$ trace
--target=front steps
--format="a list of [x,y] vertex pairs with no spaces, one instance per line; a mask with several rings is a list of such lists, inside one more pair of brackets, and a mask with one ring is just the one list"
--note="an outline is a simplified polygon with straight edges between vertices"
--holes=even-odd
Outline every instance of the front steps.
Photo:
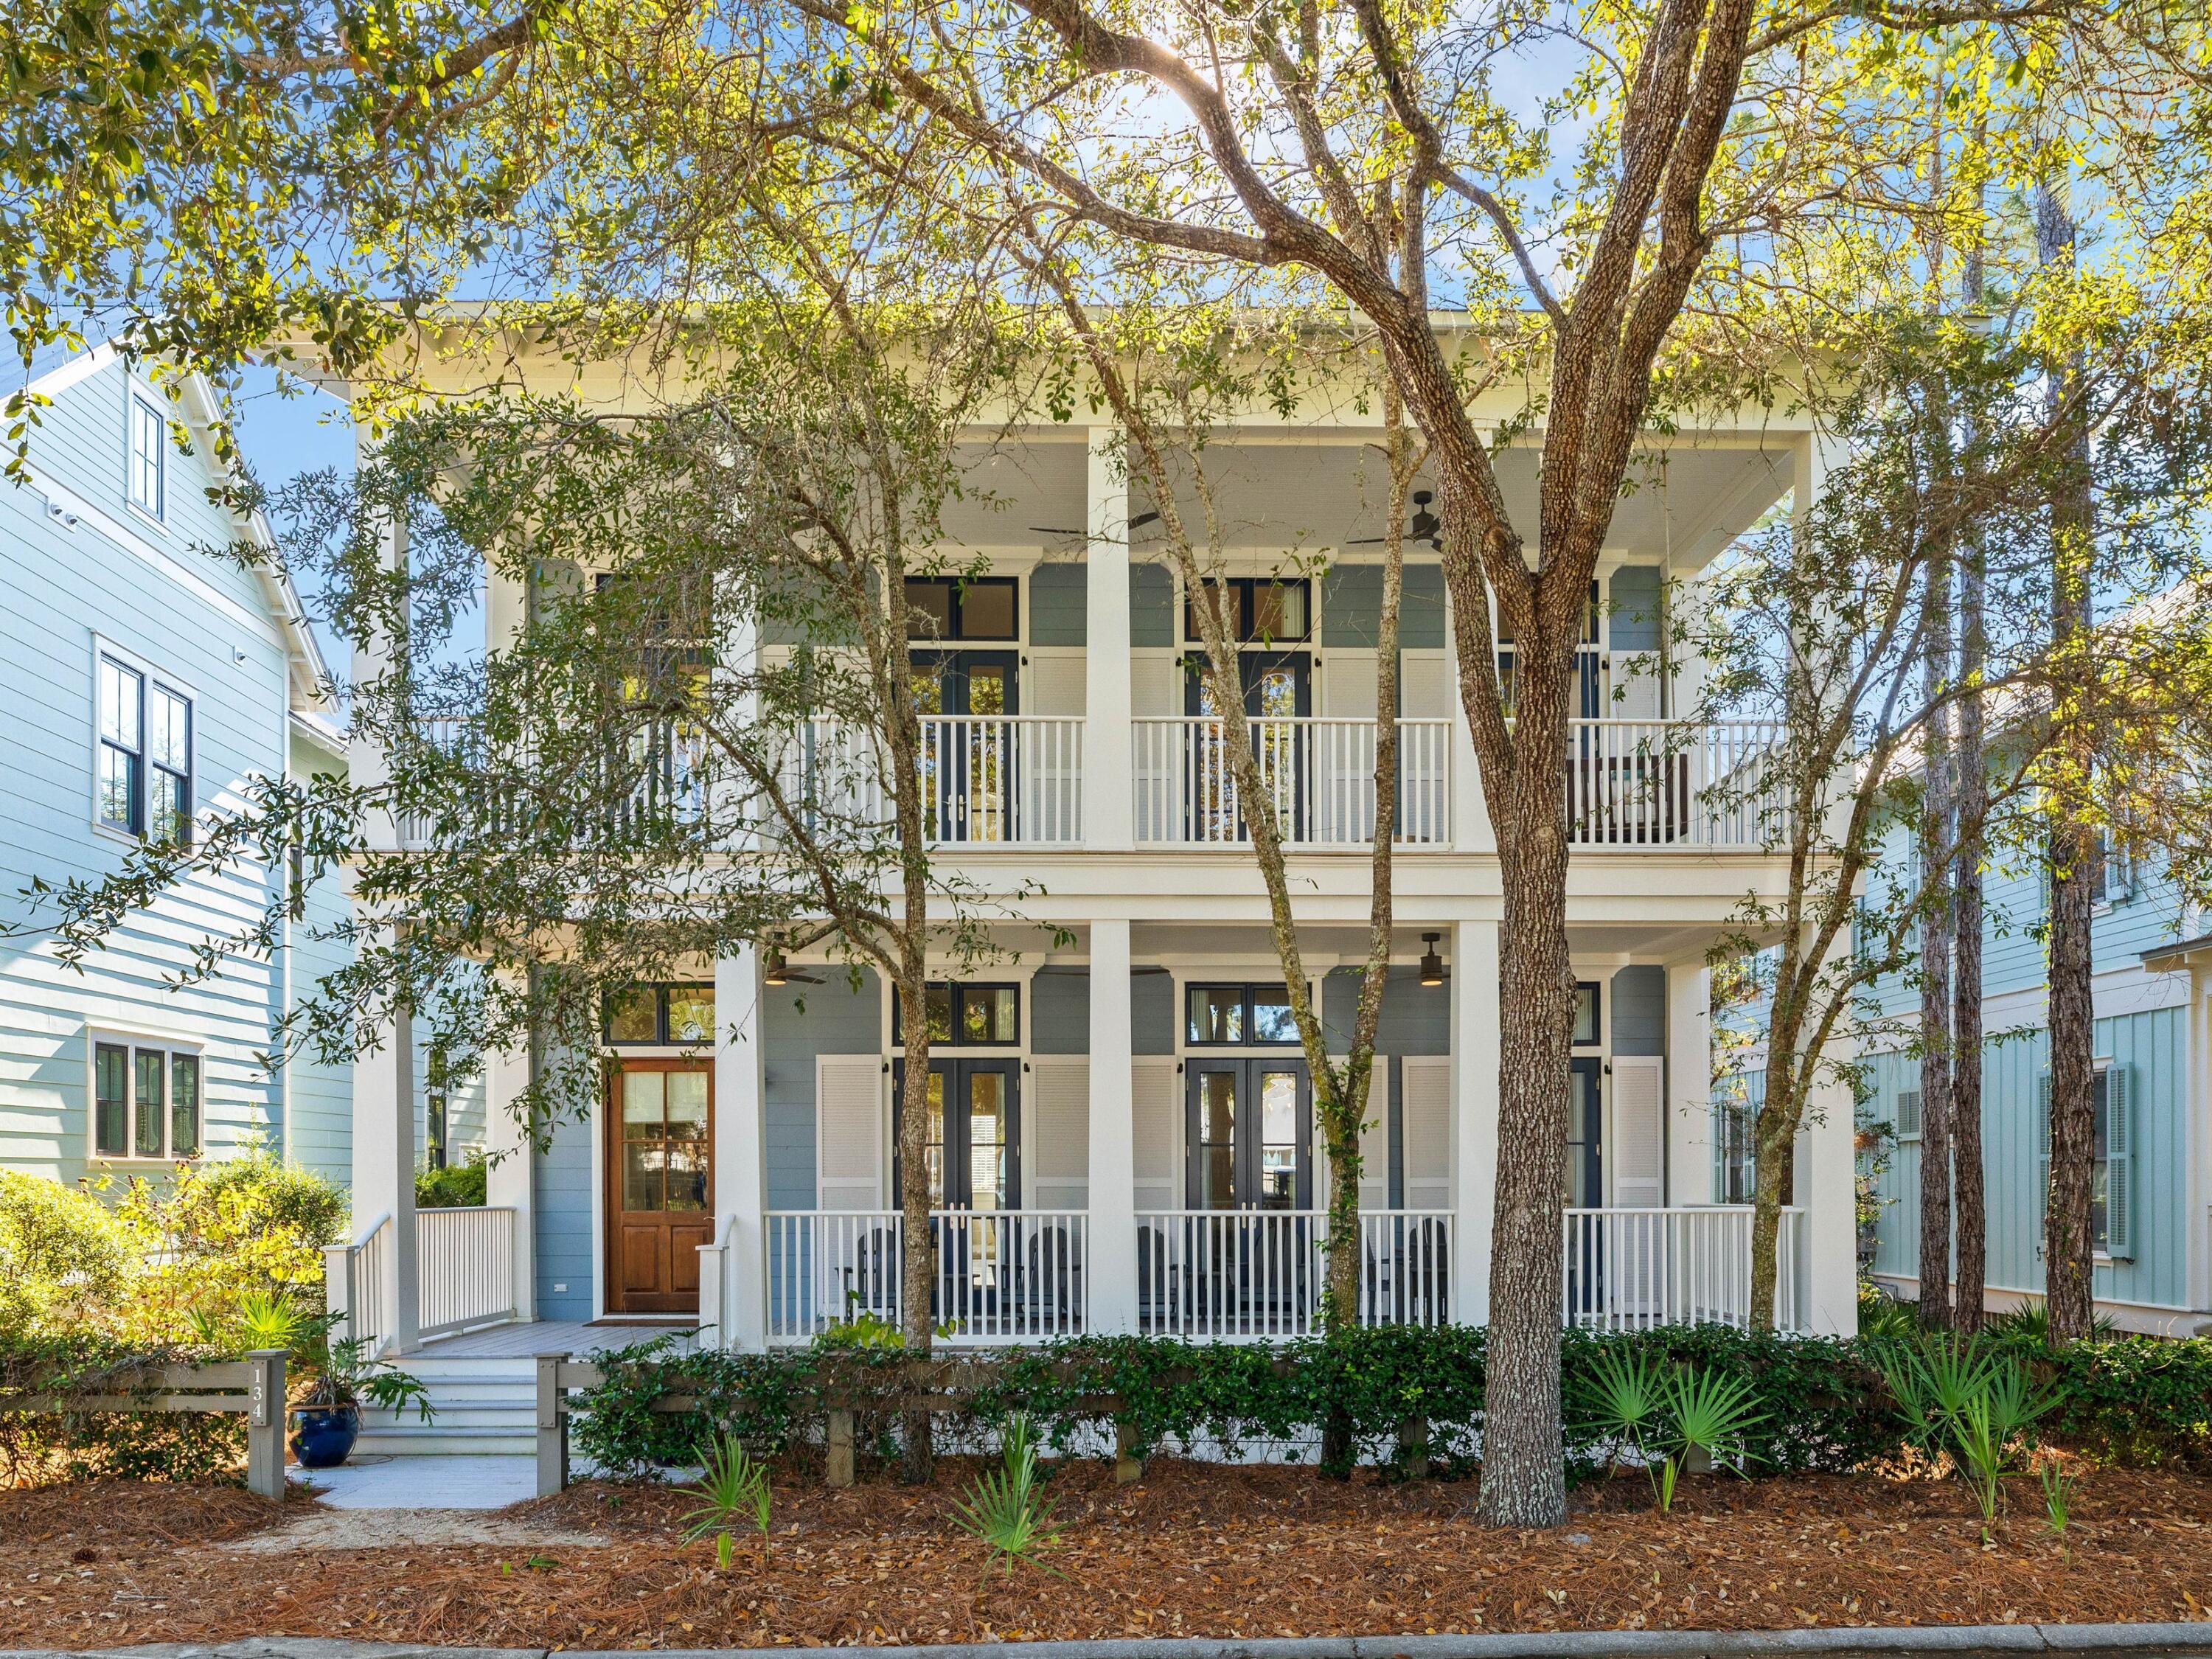
[[397,1367],[421,1379],[428,1389],[434,1415],[426,1425],[412,1409],[398,1415],[365,1408],[356,1452],[396,1455],[532,1455],[535,1437],[535,1364],[526,1356],[440,1355],[435,1343],[394,1360]]

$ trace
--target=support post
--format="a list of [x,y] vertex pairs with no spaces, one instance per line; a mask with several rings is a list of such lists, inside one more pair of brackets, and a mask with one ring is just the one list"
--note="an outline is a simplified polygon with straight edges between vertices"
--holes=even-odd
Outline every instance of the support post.
[[1138,1270],[1134,1182],[1135,1161],[1132,1062],[1131,926],[1127,918],[1094,920],[1090,927],[1090,1044],[1087,1180],[1090,1261],[1085,1273],[1090,1304],[1088,1330],[1110,1335],[1138,1330]]
[[1085,844],[1095,848],[1127,849],[1134,844],[1133,775],[1127,485],[1120,451],[1125,441],[1119,427],[1091,428],[1087,485],[1086,621],[1083,830]]
[[[767,1343],[767,1261],[764,1071],[765,1000],[762,992],[758,946],[747,942],[715,963],[716,1009],[714,1161],[715,1245],[721,1247],[719,1301],[709,1304],[702,1275],[701,1311],[702,1340],[724,1348],[763,1352]],[[712,1338],[705,1334],[709,1324],[717,1328]]]
[[1486,1324],[1494,1214],[1500,1038],[1499,991],[1499,924],[1492,920],[1456,923],[1450,969],[1453,1067],[1454,1227],[1456,1242],[1453,1272],[1455,1320],[1467,1325]]
[[568,1480],[567,1412],[559,1370],[571,1357],[565,1352],[536,1355],[535,1387],[536,1423],[536,1495],[542,1498],[565,1491]]
[[256,1350],[247,1356],[253,1375],[250,1383],[247,1422],[247,1486],[252,1492],[281,1502],[284,1493],[285,1442],[288,1415],[285,1375],[287,1355],[283,1350]]
[[[1810,1093],[1798,1151],[1796,1196],[1802,1210],[1798,1277],[1799,1326],[1816,1334],[1850,1336],[1857,1328],[1856,1147],[1856,1099],[1848,1082],[1831,1074],[1816,1081]],[[1831,1038],[1830,1062],[1838,1066],[1850,1063],[1848,1039]],[[1778,1309],[1778,1322],[1786,1323],[1791,1310]]]
[[[381,1267],[382,1282],[373,1293],[374,1305],[390,1310],[391,1328],[384,1334],[388,1352],[407,1352],[416,1346],[419,1336],[419,1283],[414,1180],[416,1114],[412,1020],[404,1012],[394,1012],[384,1018],[376,1049],[356,1055],[353,1067],[353,1227],[356,1238],[380,1214],[389,1213],[392,1232],[387,1246],[374,1255]],[[372,1294],[368,1286],[355,1287],[366,1297]]]
[[514,1320],[526,1322],[534,1319],[534,1150],[528,1121],[517,1115],[516,1103],[526,1096],[532,1080],[532,1057],[527,1044],[489,1054],[485,1060],[487,1206],[513,1210],[510,1302]]
[[848,1488],[855,1482],[856,1431],[855,1413],[848,1409],[834,1409],[827,1414],[825,1437],[825,1485],[833,1489]]
[[1672,963],[1667,969],[1668,1182],[1665,1202],[1672,1207],[1720,1201],[1723,1196],[1714,1184],[1715,1158],[1710,1013],[1710,971],[1701,961]]

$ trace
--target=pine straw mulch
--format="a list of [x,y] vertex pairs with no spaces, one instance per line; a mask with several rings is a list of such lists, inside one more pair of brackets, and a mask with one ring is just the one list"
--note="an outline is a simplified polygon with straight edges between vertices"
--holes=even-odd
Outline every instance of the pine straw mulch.
[[1118,1489],[1101,1465],[1072,1466],[1052,1482],[1062,1494],[1050,1574],[1024,1565],[984,1577],[982,1549],[950,1523],[949,1500],[973,1466],[948,1458],[933,1489],[874,1482],[835,1494],[797,1480],[777,1487],[775,1533],[763,1565],[745,1538],[727,1574],[714,1570],[711,1545],[678,1546],[679,1492],[592,1484],[506,1512],[534,1531],[592,1532],[601,1544],[540,1549],[456,1546],[246,1554],[205,1547],[252,1528],[245,1494],[195,1488],[105,1486],[0,1495],[0,1648],[222,1640],[275,1633],[490,1646],[684,1647],[1174,1635],[1257,1636],[1585,1628],[1770,1628],[1800,1626],[2212,1619],[2212,1480],[2179,1474],[2099,1471],[2081,1477],[2072,1528],[2060,1538],[2044,1527],[2036,1484],[2021,1481],[2012,1516],[1990,1547],[1957,1484],[1866,1476],[1741,1482],[1725,1476],[1686,1480],[1672,1516],[1657,1514],[1640,1476],[1579,1492],[1575,1522],[1558,1534],[1495,1533],[1475,1525],[1472,1482],[1330,1483],[1305,1470],[1155,1463],[1139,1486]]

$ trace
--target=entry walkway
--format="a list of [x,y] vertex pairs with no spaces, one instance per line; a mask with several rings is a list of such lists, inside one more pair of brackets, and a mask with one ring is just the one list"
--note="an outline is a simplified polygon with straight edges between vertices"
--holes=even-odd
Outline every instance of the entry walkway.
[[373,1456],[331,1469],[307,1471],[295,1466],[286,1471],[291,1479],[310,1483],[328,1508],[373,1510],[497,1510],[535,1497],[534,1460],[525,1455],[462,1455]]

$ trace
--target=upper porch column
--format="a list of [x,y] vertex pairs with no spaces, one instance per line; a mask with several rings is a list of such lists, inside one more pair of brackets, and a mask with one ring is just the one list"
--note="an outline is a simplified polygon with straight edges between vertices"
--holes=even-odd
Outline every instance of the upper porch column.
[[1454,928],[1450,1001],[1453,1091],[1451,1121],[1454,1152],[1454,1319],[1462,1324],[1486,1324],[1494,1215],[1500,1027],[1498,1000],[1499,923],[1483,921],[1460,922]]
[[[1121,450],[1125,440],[1118,426],[1090,428],[1087,483],[1087,550],[1083,838],[1092,848],[1126,849],[1133,846],[1131,641],[1127,488]],[[1098,1189],[1094,1175],[1092,1197],[1095,1210]]]
[[[392,1011],[379,1024],[368,1052],[357,1051],[352,1067],[352,1230],[356,1243],[380,1218],[389,1218],[390,1235],[379,1255],[382,1282],[374,1291],[390,1328],[381,1334],[400,1352],[415,1346],[420,1328],[414,1193],[416,1143],[412,1022],[406,1012]],[[349,733],[349,771],[354,784],[374,788],[390,777],[384,746],[377,734],[362,729],[358,705]],[[398,659],[398,643],[376,635],[352,654],[353,684],[359,687],[386,678]],[[392,812],[381,809],[369,811],[361,829],[368,856],[388,855],[399,848],[398,824]],[[404,572],[409,556],[405,525],[388,515],[379,525],[379,556],[386,568]],[[386,939],[402,919],[362,913],[374,939]],[[364,467],[374,459],[365,437],[357,459]]]
[[[528,1122],[516,1115],[515,1104],[533,1082],[533,1055],[529,1043],[485,1056],[487,1170],[487,1206],[513,1211],[514,1233],[511,1246],[514,1309],[517,1320],[534,1319],[534,1150]],[[520,641],[526,626],[528,597],[524,579],[494,564],[486,569],[486,654],[503,652]]]

